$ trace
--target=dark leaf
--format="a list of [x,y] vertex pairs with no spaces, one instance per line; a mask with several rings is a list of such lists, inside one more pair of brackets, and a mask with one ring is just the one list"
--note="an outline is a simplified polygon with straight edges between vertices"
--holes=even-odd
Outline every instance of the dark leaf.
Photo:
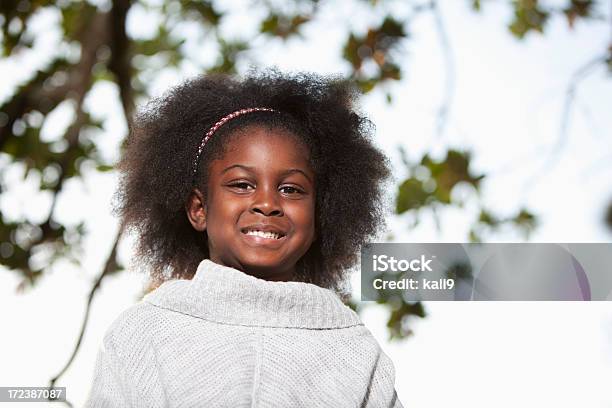
[[593,11],[595,4],[594,0],[570,0],[570,4],[563,11],[568,21],[569,28],[573,28],[574,25],[577,18],[586,18],[590,17]]
[[399,188],[396,201],[396,213],[401,214],[409,210],[417,209],[425,205],[430,194],[424,190],[422,181],[413,178],[409,178],[402,183]]
[[261,24],[260,31],[265,34],[278,37],[283,39],[287,39],[291,36],[299,34],[300,27],[310,20],[312,16],[304,15],[300,15],[288,16],[276,14],[270,14]]
[[408,324],[409,318],[416,317],[424,318],[426,314],[421,302],[408,303],[402,301],[400,306],[396,308],[392,308],[387,324],[390,334],[390,340],[400,340],[412,335],[412,330],[409,329]]
[[513,4],[514,8],[514,19],[509,26],[510,31],[518,38],[521,39],[530,31],[535,31],[542,33],[545,25],[550,15],[550,13],[539,6],[537,0],[515,0]]
[[216,26],[218,25],[223,15],[216,10],[213,6],[212,2],[207,1],[195,0],[181,0],[183,10],[185,11],[187,15],[194,15],[200,20],[206,23]]

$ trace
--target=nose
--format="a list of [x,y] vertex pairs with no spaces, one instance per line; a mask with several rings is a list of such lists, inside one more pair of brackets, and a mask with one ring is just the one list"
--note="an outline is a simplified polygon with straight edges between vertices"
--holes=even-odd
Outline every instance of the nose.
[[257,213],[266,216],[283,216],[283,210],[279,200],[278,193],[274,187],[260,187],[254,195],[250,210],[253,213]]

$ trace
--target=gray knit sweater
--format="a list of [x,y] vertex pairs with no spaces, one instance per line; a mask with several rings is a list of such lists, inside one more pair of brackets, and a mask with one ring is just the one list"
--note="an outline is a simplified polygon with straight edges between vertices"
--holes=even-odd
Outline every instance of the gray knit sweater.
[[97,359],[92,387],[86,407],[93,407],[328,407],[402,407],[394,388],[394,369],[392,363],[354,312],[343,304],[334,292],[311,284],[292,282],[272,282],[255,278],[240,271],[205,260],[199,266],[193,280],[177,280],[166,282],[136,305],[121,314],[108,330]]

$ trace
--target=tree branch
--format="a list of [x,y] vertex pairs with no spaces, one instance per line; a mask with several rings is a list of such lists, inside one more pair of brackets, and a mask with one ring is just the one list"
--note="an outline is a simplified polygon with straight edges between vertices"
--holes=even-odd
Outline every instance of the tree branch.
[[[67,362],[57,375],[50,380],[49,387],[53,387],[57,382],[61,378],[71,365],[79,350],[88,324],[92,301],[101,284],[104,277],[117,270],[116,256],[117,252],[117,248],[124,230],[122,226],[117,233],[110,253],[101,272],[95,281],[88,295],[84,314],[80,332],[73,350]],[[67,405],[72,406],[68,401]]]
[[30,81],[19,87],[12,98],[0,107],[5,115],[9,116],[6,124],[0,127],[0,150],[2,150],[7,141],[15,135],[12,132],[13,124],[25,114],[32,110],[37,110],[45,115],[57,106],[64,99],[69,90],[67,86],[60,86],[52,88],[52,91],[45,91],[43,84],[54,74],[69,65],[64,59],[57,59],[51,63],[47,69],[38,71]]
[[[125,25],[128,10],[131,6],[131,0],[114,0],[112,8],[108,16],[105,32],[110,34],[109,42],[112,54],[109,64],[109,70],[114,73],[119,87],[121,100],[126,119],[129,123],[134,107],[131,85],[131,72],[129,54],[129,41],[126,34]],[[94,283],[87,298],[86,306],[80,332],[73,350],[67,362],[57,375],[50,380],[50,386],[54,385],[64,374],[72,364],[80,348],[88,324],[92,301],[99,288],[104,277],[117,270],[116,254],[118,245],[124,230],[122,225],[116,236],[110,253],[101,272]],[[89,89],[89,85],[84,88]]]
[[[41,231],[40,237],[29,243],[28,251],[51,238],[54,232],[52,225],[55,207],[58,198],[61,193],[65,179],[69,173],[69,167],[73,162],[72,152],[79,147],[79,137],[81,130],[87,123],[87,115],[83,109],[83,104],[92,82],[92,73],[93,67],[97,61],[97,52],[100,46],[108,42],[108,13],[97,13],[88,20],[83,22],[84,27],[81,31],[80,41],[82,46],[82,56],[79,62],[70,69],[68,73],[69,82],[50,91],[45,91],[42,85],[44,78],[51,76],[53,71],[37,74],[37,80],[32,82],[32,93],[26,96],[25,102],[36,101],[37,96],[49,92],[49,96],[55,96],[54,104],[56,105],[67,96],[75,100],[76,118],[63,136],[68,145],[67,150],[57,162],[59,169],[57,182],[52,191],[52,203],[47,218],[43,223],[38,225]],[[27,278],[33,283],[34,277],[30,269],[24,269]],[[22,114],[29,110],[28,106],[24,106],[17,112]]]
[[111,34],[110,42],[111,56],[108,66],[109,70],[115,75],[126,120],[129,124],[134,109],[134,105],[131,82],[132,75],[130,61],[130,42],[127,36],[126,27],[126,22],[127,14],[131,6],[131,0],[113,0],[113,5],[110,13],[109,30]]
[[[98,32],[93,44],[83,40],[84,55],[79,64],[77,86],[78,103],[77,118],[66,136],[69,145],[78,144],[78,136],[85,118],[82,108],[82,103],[87,92],[91,85],[91,72],[96,59],[96,52],[98,48],[108,41],[112,54],[108,69],[115,74],[120,91],[120,96],[126,119],[129,122],[134,106],[130,82],[131,76],[129,54],[129,42],[125,29],[125,22],[128,10],[131,5],[130,0],[115,0],[109,14],[99,14],[94,17],[97,23],[97,30],[90,30]],[[63,368],[50,381],[50,387],[54,386],[72,364],[81,346],[88,323],[93,299],[99,288],[104,277],[117,269],[116,255],[117,247],[123,232],[122,226],[116,236],[110,253],[101,272],[95,281],[88,295],[80,332],[72,352]],[[54,197],[58,196],[65,174],[68,163],[65,161],[60,164],[61,173]],[[73,406],[67,400],[66,405]],[[52,211],[47,222],[51,219]],[[93,39],[89,35],[87,39]]]
[[438,5],[437,0],[431,0],[431,11],[433,15],[443,55],[446,62],[445,67],[446,74],[445,77],[445,95],[442,103],[438,110],[436,134],[439,139],[443,136],[450,114],[455,88],[455,68],[454,57],[444,22]]
[[566,89],[558,137],[553,147],[540,170],[536,172],[534,176],[529,180],[523,189],[523,194],[526,195],[536,185],[539,180],[555,166],[560,154],[568,139],[568,131],[578,87],[582,81],[588,77],[599,65],[607,61],[608,55],[603,54],[593,58],[573,73]]

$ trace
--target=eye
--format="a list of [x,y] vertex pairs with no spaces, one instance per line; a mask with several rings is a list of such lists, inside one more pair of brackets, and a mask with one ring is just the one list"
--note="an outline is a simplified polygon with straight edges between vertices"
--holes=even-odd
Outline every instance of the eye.
[[253,187],[255,186],[247,182],[242,181],[238,182],[234,182],[227,185],[233,189],[241,191],[248,191],[255,188]]
[[292,186],[281,186],[280,189],[281,192],[287,194],[291,195],[296,194],[302,194],[305,192],[304,191],[296,187]]

